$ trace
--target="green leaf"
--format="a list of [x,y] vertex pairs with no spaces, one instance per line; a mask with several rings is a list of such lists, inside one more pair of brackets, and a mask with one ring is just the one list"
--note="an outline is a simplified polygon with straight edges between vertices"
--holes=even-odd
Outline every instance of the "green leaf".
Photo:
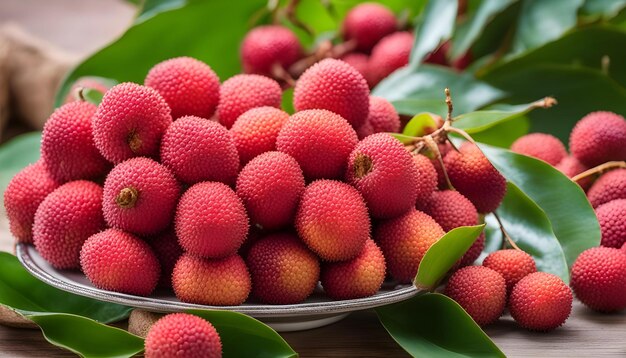
[[527,116],[517,116],[512,119],[502,122],[490,128],[477,133],[472,134],[473,139],[479,142],[503,148],[510,148],[513,142],[523,135],[527,134],[530,127],[530,122]]
[[440,0],[430,0],[427,4],[421,16],[421,20],[415,31],[415,42],[410,55],[409,66],[417,67],[428,54],[433,51],[444,41],[449,39],[453,32],[457,15],[458,7],[458,1]]
[[533,256],[539,271],[552,273],[562,278],[565,282],[569,282],[569,271],[563,250],[544,211],[514,184],[508,183],[506,195],[497,212],[508,234],[518,247]]
[[385,328],[397,343],[413,357],[505,357],[504,353],[500,350],[471,318],[455,301],[443,295],[435,293],[425,293],[402,302],[377,308],[376,311],[380,320]]
[[165,12],[174,9],[180,8],[186,5],[189,2],[186,0],[143,0],[143,5],[134,23],[139,23],[144,21],[162,12]]
[[29,274],[23,267],[15,256],[5,252],[0,252],[0,303],[26,314],[47,313],[66,313],[84,316],[105,323],[115,322],[127,318],[132,309],[128,307],[99,301],[65,292],[45,284]]
[[484,225],[478,225],[476,226],[459,227],[450,231],[443,236],[428,249],[421,261],[418,270],[415,280],[415,285],[419,288],[430,289],[434,289],[445,275],[451,269],[472,245],[483,230]]
[[626,7],[626,0],[586,0],[582,8],[582,12],[588,15],[599,15],[607,19],[611,18],[617,15],[620,11]]
[[426,134],[426,129],[429,128],[436,129],[437,125],[431,113],[419,113],[409,120],[403,130],[403,135],[415,137],[422,136]]
[[285,90],[284,89],[282,96],[282,102],[281,106],[284,111],[290,114],[291,114],[295,113],[295,109],[293,105],[293,88],[289,88]]
[[85,88],[82,90],[82,94],[86,101],[87,101],[96,105],[99,105],[104,95],[101,91],[89,88]]
[[3,144],[0,148],[0,193],[3,194],[7,186],[14,175],[28,165],[37,161],[40,156],[40,150],[41,132],[32,132],[20,135]]
[[193,309],[185,312],[207,319],[216,329],[220,336],[222,344],[224,357],[252,357],[283,358],[297,357],[298,355],[287,343],[287,342],[270,327],[255,319],[237,312],[229,311],[205,310],[199,310]]
[[514,153],[510,151],[479,143],[480,148],[495,167],[507,180],[515,185],[544,211],[550,222],[555,235],[561,244],[567,262],[570,267],[581,252],[589,248],[598,246],[600,242],[600,228],[595,214],[582,189],[568,178],[550,165],[540,160]]
[[519,53],[542,45],[546,43],[557,39],[567,31],[576,25],[578,9],[582,6],[584,0],[525,0],[522,4],[521,14],[518,21],[516,34],[513,43],[513,51]]
[[35,322],[42,330],[47,341],[55,345],[69,350],[84,357],[131,357],[143,351],[145,341],[141,338],[121,329],[104,325],[88,318],[70,314],[52,313],[45,314],[25,315],[25,317]]

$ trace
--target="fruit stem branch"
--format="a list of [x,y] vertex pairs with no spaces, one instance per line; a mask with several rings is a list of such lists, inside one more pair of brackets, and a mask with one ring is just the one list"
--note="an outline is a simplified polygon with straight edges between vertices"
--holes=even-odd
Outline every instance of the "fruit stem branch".
[[450,89],[447,86],[444,90],[444,92],[446,97],[445,101],[448,109],[447,111],[447,115],[446,122],[451,123],[453,120],[452,116],[453,110],[453,103],[451,97]]
[[79,87],[76,94],[79,101],[84,102],[86,101],[86,99],[84,95],[84,92],[85,88],[83,87]]
[[583,179],[596,174],[600,174],[606,171],[611,169],[622,168],[626,168],[626,162],[622,161],[612,161],[600,165],[585,171],[571,178],[572,182],[577,182]]
[[314,33],[312,29],[306,24],[299,20],[296,13],[297,7],[299,0],[290,0],[286,8],[286,12],[288,20],[298,27],[305,31],[309,36],[313,37]]
[[272,76],[283,81],[290,87],[295,87],[296,82],[287,70],[285,70],[283,66],[279,63],[275,63],[271,68]]
[[508,242],[514,249],[522,251],[515,243],[509,235],[505,229],[501,219],[495,210],[494,212],[493,210],[493,214],[497,221],[504,238],[506,239],[503,244],[503,246]]
[[440,165],[447,185],[450,190],[455,190],[450,180],[446,169],[443,160],[441,153],[437,144],[431,135],[424,136],[424,142],[431,151],[435,156]]

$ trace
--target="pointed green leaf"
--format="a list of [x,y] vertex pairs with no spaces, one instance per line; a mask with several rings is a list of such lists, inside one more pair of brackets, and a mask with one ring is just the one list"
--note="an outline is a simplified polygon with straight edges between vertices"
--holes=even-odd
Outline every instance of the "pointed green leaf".
[[443,295],[434,293],[425,293],[402,302],[377,308],[376,311],[380,320],[393,339],[406,351],[414,357],[506,357],[500,350],[462,308],[453,300]]
[[626,0],[586,0],[584,4],[581,9],[584,14],[591,15],[599,15],[607,19],[609,19],[617,15],[620,11],[626,7]]
[[415,43],[410,55],[409,66],[417,67],[428,54],[434,50],[444,41],[449,39],[453,32],[457,15],[458,5],[458,1],[440,0],[430,0],[427,4],[421,16],[421,20],[415,31]]
[[472,134],[472,137],[475,141],[503,148],[510,148],[513,142],[523,135],[528,134],[530,126],[530,119],[526,116],[517,116],[509,120],[504,121],[494,126],[482,131]]
[[415,137],[422,136],[426,134],[428,128],[432,129],[431,131],[437,128],[437,124],[433,118],[433,114],[429,113],[419,113],[409,120],[409,121],[404,128],[402,134]]

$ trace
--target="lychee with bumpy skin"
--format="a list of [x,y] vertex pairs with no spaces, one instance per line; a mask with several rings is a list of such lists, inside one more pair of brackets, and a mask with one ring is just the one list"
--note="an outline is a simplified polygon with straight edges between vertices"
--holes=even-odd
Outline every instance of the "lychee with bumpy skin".
[[595,182],[588,192],[587,195],[591,204],[595,209],[601,205],[617,199],[626,199],[626,169],[615,169],[604,174],[599,178]]
[[366,81],[358,71],[344,61],[333,59],[324,59],[307,69],[298,80],[294,90],[293,99],[294,106],[297,111],[301,111],[309,109],[325,109],[333,112],[344,118],[355,128],[359,128],[367,119],[369,108],[369,88]]
[[619,248],[626,242],[626,199],[617,199],[601,205],[596,208],[596,214],[601,230],[601,246]]
[[183,249],[179,244],[177,238],[173,229],[169,229],[149,240],[148,239],[150,245],[160,264],[161,268],[161,274],[159,282],[159,287],[171,288],[171,278],[174,266],[183,253]]
[[626,147],[624,144],[626,141],[626,120],[621,116],[611,112],[599,111],[589,113],[578,122],[570,134],[569,145],[571,153],[584,164],[590,167],[596,166],[609,161],[621,161],[626,160]]
[[444,162],[448,175],[453,186],[462,194],[471,201],[480,213],[486,213],[494,211],[501,203],[506,191],[506,180],[494,167],[475,144],[465,143],[460,147],[459,152],[453,150],[446,154]]
[[612,312],[621,310],[626,308],[626,261],[626,255],[618,249],[605,247],[595,247],[587,250],[580,254],[572,266],[571,277],[571,285],[578,299],[587,306],[597,311],[604,312]]
[[50,175],[41,160],[24,168],[11,179],[4,193],[4,205],[9,221],[10,231],[18,242],[27,243],[31,243],[33,235],[32,230],[36,211],[41,202],[54,190],[59,186]]
[[265,229],[278,229],[293,223],[300,198],[305,189],[305,181],[302,171],[295,159],[285,153],[272,151],[262,154],[250,161],[241,171],[237,180],[236,192],[241,199],[250,217],[251,222],[260,226]]
[[[575,157],[570,155],[566,157],[559,163],[554,167],[561,172],[569,178],[572,178],[577,175],[589,169],[588,167],[583,164]],[[584,190],[588,190],[592,183],[591,177],[587,177],[577,181],[577,184]]]
[[217,116],[221,124],[230,129],[239,116],[252,108],[267,106],[280,108],[282,96],[282,92],[279,84],[274,80],[265,76],[250,74],[240,74],[230,78],[223,83],[220,89],[220,100],[217,109]]
[[379,83],[383,79],[388,76],[393,72],[402,67],[408,65],[410,53],[415,38],[411,32],[396,32],[386,36],[373,48],[369,63],[370,73],[370,80],[368,81],[372,87]]
[[139,235],[150,235],[158,233],[167,228],[172,221],[181,189],[173,174],[164,166],[149,158],[140,157],[130,159],[115,166],[108,175],[104,185],[103,206],[104,216],[108,225]]
[[288,119],[290,115],[277,108],[265,106],[251,109],[242,114],[235,122],[230,130],[232,136],[239,154],[241,164],[244,165],[257,156],[263,153],[276,150],[276,143],[279,132]]
[[273,73],[273,66],[280,66],[286,70],[293,64],[302,57],[303,51],[298,39],[292,31],[285,27],[274,25],[267,25],[254,28],[246,34],[241,46],[241,58],[244,72],[258,74],[272,77]]
[[139,156],[154,157],[158,156],[161,137],[172,121],[171,110],[161,95],[152,88],[132,83],[123,83],[113,87],[106,92],[94,116],[92,126],[94,141],[96,146],[105,159],[116,164],[130,158]]
[[398,24],[394,14],[385,6],[375,3],[363,3],[356,6],[349,11],[344,19],[342,31],[345,41],[351,40],[355,41],[357,50],[367,52],[371,50],[384,36],[394,32],[398,28]]
[[386,268],[385,259],[381,250],[371,239],[367,239],[364,248],[358,256],[351,260],[338,262],[324,263],[322,268],[321,281],[323,288],[327,295],[336,300],[354,299],[372,296],[378,292],[384,280],[386,272]]
[[189,254],[184,254],[177,263],[172,274],[172,286],[177,297],[183,302],[216,306],[239,305],[246,300],[251,290],[251,279],[244,260],[238,254],[219,259],[205,259]]
[[509,300],[509,307],[511,315],[520,326],[533,331],[547,331],[552,330],[562,325],[567,319],[571,313],[573,298],[571,290],[558,276],[543,272],[536,272],[528,275],[521,279],[513,288]]
[[329,261],[338,261],[349,260],[357,256],[361,251],[366,241],[370,236],[370,221],[366,206],[359,192],[348,184],[331,180],[318,180],[308,185],[303,194],[296,216],[295,226],[300,237],[308,247],[324,260]]
[[506,249],[492,252],[483,260],[483,266],[490,268],[501,274],[506,282],[507,288],[507,292],[510,292],[517,282],[526,276],[537,271],[536,265],[534,259],[527,253],[523,251],[515,249]]
[[317,257],[293,234],[283,233],[285,234],[274,234],[261,239],[253,244],[247,255],[246,260],[253,282],[252,294],[263,303],[276,304],[295,304],[303,301],[310,296],[318,283],[320,271],[320,265]]
[[340,58],[340,59],[356,69],[367,81],[369,76],[369,56],[365,54],[361,53],[348,53]]
[[366,121],[369,122],[372,127],[373,133],[387,132],[396,133],[400,131],[400,127],[401,125],[399,115],[391,103],[382,97],[370,96],[369,107],[369,113]]
[[430,199],[431,196],[437,188],[437,172],[430,159],[420,154],[412,156],[418,172],[417,193],[416,204]]
[[316,109],[297,112],[289,118],[280,131],[276,143],[277,150],[290,155],[298,162],[307,180],[322,179],[332,179],[341,177],[345,169],[347,158],[358,142],[357,134],[344,118],[327,110]]
[[231,188],[222,183],[208,182],[204,182],[192,185],[182,196],[178,204],[175,220],[175,228],[179,242],[186,252],[203,257],[220,258],[235,254],[245,239],[249,229],[248,219],[244,206],[239,198]]
[[240,165],[238,152],[234,140],[228,130],[218,123],[203,118],[192,116],[185,116],[177,120],[168,128],[163,137],[160,153],[162,163],[171,170],[179,181],[189,184],[193,184],[203,181],[219,181],[228,184],[234,184]]
[[80,267],[80,251],[83,244],[87,239],[105,228],[105,223],[102,213],[102,200],[103,192],[100,186],[92,182],[80,180],[67,183],[57,188],[45,198],[36,211],[33,229],[33,239],[36,249],[42,257],[56,268],[61,269],[73,269]]
[[207,321],[195,315],[183,313],[173,313],[165,316],[158,320],[150,329],[145,340],[145,358],[163,358],[176,357],[199,358],[222,358],[222,346],[220,336],[214,327]]
[[92,132],[92,120],[97,108],[93,103],[81,101],[66,104],[56,109],[46,122],[43,130],[41,142],[41,154],[43,162],[51,176],[59,183],[82,179],[97,179],[105,175],[110,168],[110,164],[104,159],[94,144]]
[[211,67],[199,60],[189,57],[177,57],[159,63],[150,70],[145,80],[145,85],[154,89],[165,99],[171,110],[171,115],[175,119],[185,116],[196,116],[209,119],[214,113],[219,101],[219,92],[220,82],[218,77]]
[[412,282],[417,272],[419,265],[426,251],[441,237],[446,233],[442,229],[431,217],[424,213],[415,209],[412,209],[400,217],[380,222],[375,231],[374,240],[380,245],[387,262],[387,268],[392,278],[401,282]]
[[160,264],[155,254],[147,243],[135,236],[117,229],[107,229],[88,238],[80,252],[80,267],[91,283],[98,288],[116,292],[145,296],[149,295],[155,288],[159,280],[160,274]]
[[563,160],[567,155],[566,149],[562,142],[557,138],[549,134],[541,133],[531,133],[518,138],[511,146],[511,150],[516,153],[536,158],[544,161],[554,166]]
[[390,135],[385,133],[379,133],[369,136],[357,144],[348,159],[348,167],[346,171],[346,181],[356,187],[363,196],[373,217],[381,219],[396,217],[406,212],[415,205],[418,194],[418,171],[411,154],[406,150],[401,142]]
[[469,266],[456,271],[450,278],[445,289],[445,294],[457,302],[473,319],[479,326],[485,326],[495,322],[503,313],[506,303],[506,288],[505,279],[497,272],[489,268],[481,266]]

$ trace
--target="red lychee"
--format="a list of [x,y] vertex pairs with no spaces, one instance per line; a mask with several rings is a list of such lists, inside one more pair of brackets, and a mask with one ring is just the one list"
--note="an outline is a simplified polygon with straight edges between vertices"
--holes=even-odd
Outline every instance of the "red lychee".
[[384,98],[375,96],[370,96],[369,107],[369,113],[366,121],[369,122],[372,127],[373,133],[387,132],[396,133],[400,131],[400,127],[401,125],[399,115],[392,104]]
[[211,67],[199,60],[189,57],[177,57],[162,62],[152,67],[144,81],[145,85],[154,89],[161,94],[171,109],[172,118],[176,119],[185,116],[196,116],[209,119],[214,113],[219,101],[219,92],[220,82],[218,77]]
[[251,290],[251,279],[244,261],[240,256],[234,255],[219,259],[205,259],[189,254],[184,254],[177,263],[172,274],[172,285],[177,298],[184,302],[199,304],[220,306],[239,305],[245,301]]
[[183,249],[179,244],[177,238],[173,229],[169,229],[148,241],[161,266],[161,274],[159,282],[159,287],[171,288],[171,278],[174,266],[183,253]]
[[[571,178],[589,169],[577,159],[573,156],[567,156],[559,163],[554,167],[560,171],[569,178]],[[591,186],[592,182],[590,177],[586,177],[576,182],[583,190],[587,190]]]
[[286,70],[294,63],[302,57],[303,51],[298,39],[292,31],[285,27],[274,25],[267,25],[254,28],[246,34],[241,46],[241,58],[244,72],[249,73],[253,73],[273,77],[273,66],[279,65]]
[[596,208],[596,215],[600,225],[602,237],[601,241],[601,245],[607,247],[620,248],[626,241],[626,199],[617,199],[601,205]]
[[514,285],[527,275],[537,271],[535,261],[530,255],[523,251],[514,249],[507,249],[492,252],[483,260],[483,266],[487,267],[494,270],[502,275],[506,282],[507,288],[507,292],[511,292]]
[[497,272],[489,268],[481,266],[469,266],[456,271],[450,278],[445,289],[445,294],[454,300],[473,318],[475,322],[481,326],[485,326],[495,322],[503,313],[506,303],[506,286],[504,278]]
[[295,304],[304,301],[314,290],[319,279],[320,265],[317,257],[293,234],[283,233],[285,234],[274,234],[261,239],[254,243],[248,253],[246,259],[252,279],[253,285],[252,294],[263,303],[276,304]]
[[511,146],[511,150],[514,152],[542,160],[554,166],[561,162],[567,155],[566,149],[562,142],[557,138],[549,134],[541,133],[531,133],[518,138]]
[[290,115],[277,108],[265,106],[251,109],[241,115],[234,123],[230,131],[238,151],[242,166],[257,156],[266,152],[276,150],[276,143],[279,132],[288,119]]
[[33,240],[38,252],[42,257],[56,268],[61,269],[72,269],[80,267],[80,251],[83,244],[90,236],[97,233],[105,228],[105,223],[102,213],[102,188],[95,183],[81,180],[67,183],[57,188],[45,198],[36,211],[33,229]]
[[305,189],[305,181],[302,171],[294,158],[282,152],[268,152],[258,156],[248,163],[241,171],[237,180],[237,195],[241,198],[253,224],[259,225],[265,229],[278,229],[293,223],[300,198]]
[[349,185],[338,181],[328,180],[318,180],[308,185],[304,192],[297,212],[295,225],[299,235],[309,248],[324,260],[331,261],[340,261],[352,259],[359,254],[370,235],[370,221],[366,206],[359,192]]
[[626,255],[618,249],[605,247],[595,247],[587,250],[580,254],[572,266],[571,277],[571,285],[578,299],[587,306],[597,311],[604,312],[612,312],[621,310],[626,308]]
[[24,168],[11,179],[4,193],[4,205],[9,221],[11,232],[18,242],[27,243],[31,243],[33,239],[32,228],[34,221],[36,211],[41,202],[54,190],[59,186],[50,175],[41,160]]
[[327,110],[316,109],[300,111],[291,116],[280,131],[277,139],[276,146],[278,150],[290,155],[297,160],[305,176],[309,180],[324,178],[332,179],[341,177],[345,169],[347,157],[359,141],[354,130],[344,118]]
[[107,229],[88,238],[80,252],[80,265],[82,270],[93,285],[100,289],[143,296],[148,296],[155,288],[160,278],[160,267],[158,259],[148,244],[135,236],[117,229]]
[[442,228],[429,216],[423,212],[412,209],[400,217],[380,222],[375,232],[374,239],[380,246],[386,259],[388,271],[393,278],[401,282],[410,282],[414,279],[421,261],[426,252],[439,238],[445,234]]
[[589,190],[587,194],[590,202],[594,208],[596,208],[605,203],[618,199],[626,199],[626,169],[615,169],[604,174],[598,179],[595,182]]
[[340,59],[356,69],[367,81],[369,76],[369,56],[365,54],[361,53],[349,53],[340,58]]
[[249,228],[248,219],[244,206],[239,198],[231,188],[222,183],[208,182],[203,182],[191,186],[181,197],[176,211],[175,224],[176,233],[180,243],[186,252],[203,257],[220,258],[235,254],[245,239]]
[[520,326],[533,331],[545,331],[552,330],[562,325],[567,319],[571,313],[573,298],[571,290],[558,276],[543,272],[536,272],[528,275],[521,279],[513,288],[509,300],[509,307],[511,315]]
[[178,119],[168,128],[163,137],[161,148],[161,160],[164,165],[169,168],[180,181],[189,184],[193,184],[203,181],[218,181],[233,185],[236,179],[240,164],[238,152],[233,138],[227,129],[215,122],[199,117],[187,116]]
[[150,329],[145,340],[145,358],[152,358],[185,357],[190,358],[222,358],[222,346],[220,338],[215,328],[207,321],[197,316],[184,313],[173,313],[165,316],[157,321]]
[[416,201],[419,207],[419,203],[430,199],[430,198],[437,188],[437,183],[438,179],[437,172],[431,161],[423,155],[419,154],[413,156],[414,162],[417,168],[418,173],[417,190],[418,195],[417,196]]
[[149,158],[139,157],[127,160],[115,166],[108,175],[105,181],[104,187],[103,206],[104,216],[108,225],[139,235],[151,235],[161,232],[169,226],[173,219],[176,206],[181,191],[180,186],[170,171],[164,166]]
[[356,42],[356,48],[360,51],[368,52],[385,36],[397,30],[398,24],[394,14],[386,7],[380,4],[374,3],[363,3],[356,6],[349,11],[344,20],[342,29],[344,40],[352,40]]
[[569,141],[570,152],[584,164],[590,167],[596,166],[609,161],[622,161],[626,160],[626,147],[624,144],[626,141],[626,121],[623,116],[610,112],[601,111],[590,113],[581,119],[572,130]]
[[372,217],[383,219],[396,217],[406,212],[415,205],[418,194],[418,171],[413,158],[401,142],[390,135],[385,133],[376,133],[359,142],[350,155],[348,161],[348,167],[346,171],[346,181],[355,186],[363,196],[367,204]]
[[294,90],[293,100],[295,109],[299,111],[310,109],[325,109],[333,112],[344,118],[355,128],[359,128],[367,119],[369,108],[369,88],[366,81],[358,71],[344,61],[333,59],[324,59],[307,69],[298,80]]
[[230,78],[223,83],[220,89],[220,99],[217,111],[217,116],[221,124],[230,129],[239,116],[252,108],[267,106],[280,108],[282,96],[282,92],[279,84],[273,79],[259,75],[247,74],[240,74]]
[[372,87],[379,83],[383,79],[398,69],[407,65],[409,61],[409,57],[414,41],[414,35],[410,32],[396,32],[386,36],[373,48],[369,63],[370,73],[370,78],[369,82]]
[[122,83],[111,88],[104,96],[94,116],[92,126],[95,145],[103,156],[108,160],[114,163],[119,163],[127,159],[139,156],[154,157],[158,156],[161,138],[166,129],[172,123],[171,110],[161,95],[155,90],[151,88],[132,83]]

